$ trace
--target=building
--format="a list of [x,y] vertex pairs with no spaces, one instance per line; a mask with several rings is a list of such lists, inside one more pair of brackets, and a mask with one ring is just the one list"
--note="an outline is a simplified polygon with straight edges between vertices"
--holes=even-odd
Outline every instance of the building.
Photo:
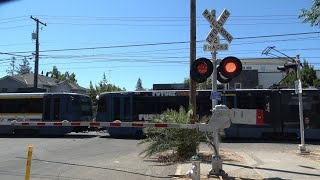
[[[32,92],[35,90],[33,89],[34,83],[33,85],[34,79],[34,74],[32,73],[22,75],[6,76],[0,79],[0,92],[3,93],[24,92]],[[58,79],[46,76],[40,75],[38,75],[38,89],[35,91],[42,92],[63,92],[80,93],[85,94],[87,91],[87,89],[80,86],[76,84],[65,81],[59,81]]]
[[243,69],[239,76],[233,78],[231,82],[226,85],[226,89],[247,89],[258,88],[262,89],[264,88],[268,88],[273,85],[278,83],[285,75],[285,73],[281,72],[276,68],[279,66],[283,66],[284,64],[285,63],[290,61],[288,60],[277,58],[251,58],[249,59],[241,59],[242,65],[242,69]]
[[[239,88],[246,89],[256,88],[263,89],[269,88],[272,86],[279,83],[286,75],[286,73],[282,72],[277,69],[278,66],[282,66],[286,63],[288,63],[292,61],[288,58],[284,59],[285,58],[252,58],[248,59],[241,59],[243,70],[239,76],[234,78],[227,86],[226,88],[229,89],[241,89]],[[319,79],[320,71],[317,71],[317,76]],[[254,71],[255,72],[250,72],[250,71]]]

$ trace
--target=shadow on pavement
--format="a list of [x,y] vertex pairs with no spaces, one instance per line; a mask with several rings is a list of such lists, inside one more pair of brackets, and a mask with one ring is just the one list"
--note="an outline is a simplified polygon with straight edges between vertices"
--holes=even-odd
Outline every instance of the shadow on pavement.
[[[289,144],[300,144],[300,139],[289,140],[287,139],[279,139],[271,140],[261,139],[243,138],[226,138],[221,140],[222,143],[275,143],[284,144],[282,143]],[[305,140],[306,144],[316,145],[320,145],[320,139],[318,140]]]
[[259,167],[255,167],[244,165],[235,164],[227,163],[223,163],[223,164],[232,166],[243,167],[241,168],[257,169],[271,171],[281,172],[286,173],[296,174],[310,176],[316,177],[320,177],[320,174],[307,173],[301,172],[292,171],[277,169],[267,168]]
[[[145,177],[158,178],[169,178],[169,176],[159,176],[147,174],[135,172],[134,171],[130,171],[117,168],[118,169],[114,168],[102,167],[89,165],[79,164],[74,163],[70,163],[54,161],[45,160],[37,159],[32,159],[32,161],[36,161],[40,162],[51,163],[67,165],[81,167],[93,168],[98,169],[108,170],[115,171],[123,173],[127,173],[131,174],[140,175]],[[15,157],[19,159],[24,159],[26,160],[28,158],[20,157]]]

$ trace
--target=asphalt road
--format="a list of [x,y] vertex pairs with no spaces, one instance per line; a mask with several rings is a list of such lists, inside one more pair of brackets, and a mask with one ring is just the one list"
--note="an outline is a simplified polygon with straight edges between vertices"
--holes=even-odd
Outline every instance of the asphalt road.
[[[0,180],[21,180],[25,177],[28,146],[33,146],[33,153],[31,169],[31,180],[45,179],[74,180],[95,180],[116,179],[123,180],[128,179],[132,180],[137,179],[171,179],[170,175],[174,175],[177,169],[177,165],[166,165],[159,163],[152,159],[144,159],[138,154],[143,150],[144,146],[137,146],[139,140],[121,139],[116,139],[108,138],[104,133],[92,133],[88,134],[74,134],[56,138],[50,138],[38,137],[34,138],[12,137],[0,137]],[[225,141],[220,144],[220,149],[227,149],[244,154],[255,154],[255,158],[259,162],[263,160],[263,155],[275,153],[294,153],[298,148],[299,142],[275,142],[237,141]],[[307,148],[312,151],[320,149],[319,143],[313,143],[314,145],[308,143]],[[187,170],[191,167],[188,163]],[[201,146],[207,147],[205,144]]]
[[128,179],[132,180],[137,179],[170,179],[170,175],[175,175],[176,165],[164,165],[156,162],[150,159],[143,159],[139,154],[144,146],[137,146],[138,140],[128,140],[107,138],[104,134],[93,133],[84,135],[78,134],[55,138],[24,138],[0,137],[0,180],[21,180],[25,177],[28,146],[33,146],[33,150],[30,180],[45,179],[74,180],[95,180],[116,179],[123,180]]

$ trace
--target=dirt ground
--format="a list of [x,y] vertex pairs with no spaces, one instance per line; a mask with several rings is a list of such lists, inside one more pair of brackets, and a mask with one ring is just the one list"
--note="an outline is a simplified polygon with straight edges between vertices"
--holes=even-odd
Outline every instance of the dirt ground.
[[[246,177],[246,172],[241,173],[238,169],[236,172],[228,172],[228,177],[209,177],[205,175],[201,175],[201,180],[215,180],[219,179],[230,180],[258,180],[263,179],[257,173],[256,176],[254,174],[250,174],[250,177]],[[238,154],[231,151],[232,150],[225,149],[221,149],[220,151],[220,155],[223,160],[224,163],[228,163],[233,164],[231,163],[246,165],[244,160],[243,157]],[[211,159],[213,154],[213,152],[207,151],[200,151],[198,155],[201,157],[203,163],[211,163]],[[177,177],[173,179],[182,180],[188,180],[192,179],[184,176],[182,177]],[[239,174],[241,174],[241,177],[239,177]]]

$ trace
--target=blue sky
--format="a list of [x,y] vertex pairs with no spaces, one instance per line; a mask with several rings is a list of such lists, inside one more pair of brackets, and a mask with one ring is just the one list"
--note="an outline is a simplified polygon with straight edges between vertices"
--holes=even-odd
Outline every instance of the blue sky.
[[[35,29],[35,22],[30,18],[30,14],[48,25],[40,29],[40,58],[39,71],[49,72],[55,64],[62,73],[66,71],[75,73],[80,86],[89,87],[90,79],[95,85],[101,80],[104,72],[110,83],[133,91],[140,76],[144,88],[150,89],[154,83],[181,83],[185,77],[189,77],[189,50],[190,30],[189,26],[190,6],[190,0],[121,0],[92,0],[88,1],[80,0],[60,0],[50,1],[28,0],[19,0],[0,6],[0,52],[17,54],[17,65],[24,56],[32,57],[32,53],[35,49],[35,43],[31,38],[31,34]],[[265,58],[270,56],[262,55],[262,51],[269,46],[273,46],[289,56],[295,56],[299,54],[302,59],[307,59],[316,69],[320,69],[320,33],[288,36],[249,39],[244,37],[313,32],[320,32],[319,27],[311,27],[309,23],[303,24],[301,19],[296,18],[302,8],[311,8],[312,0],[270,0],[266,1],[246,0],[239,1],[223,0],[197,0],[197,40],[202,42],[197,42],[197,57],[211,57],[210,52],[205,52],[202,48],[205,38],[210,31],[210,27],[207,21],[202,16],[202,12],[206,9],[215,9],[218,16],[225,8],[232,12],[224,27],[235,38],[229,46],[229,50],[219,52],[217,58],[223,58],[230,55],[240,58]],[[0,77],[5,76],[12,55],[0,55]],[[186,42],[161,45],[146,45],[168,42]],[[69,51],[66,49],[77,49],[86,47],[87,49]],[[30,63],[34,68],[34,59],[30,59]],[[227,43],[222,39],[220,43]]]

